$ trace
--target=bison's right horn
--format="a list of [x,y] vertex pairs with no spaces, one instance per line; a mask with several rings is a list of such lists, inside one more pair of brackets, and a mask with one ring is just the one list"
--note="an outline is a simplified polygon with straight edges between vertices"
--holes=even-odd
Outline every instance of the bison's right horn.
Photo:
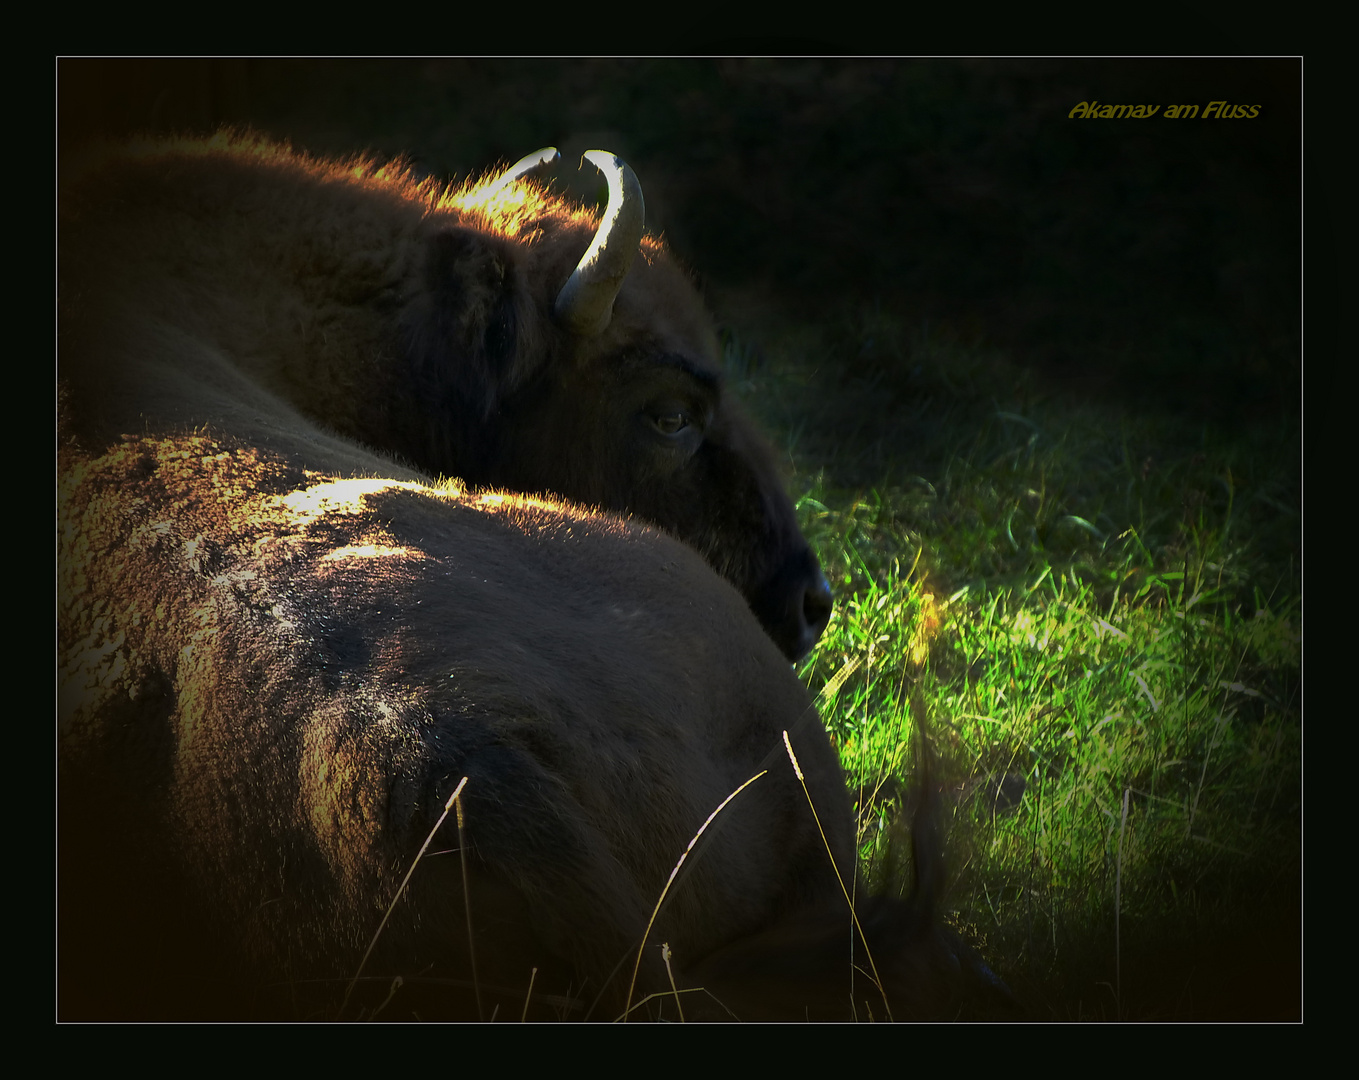
[[485,191],[486,196],[492,195],[520,180],[555,163],[560,155],[556,147],[545,147],[522,158],[503,173]]
[[640,184],[631,168],[613,153],[595,150],[583,155],[605,175],[609,190],[607,207],[593,242],[556,298],[554,315],[577,336],[592,336],[603,332],[611,320],[614,302],[637,252],[644,230],[644,202]]

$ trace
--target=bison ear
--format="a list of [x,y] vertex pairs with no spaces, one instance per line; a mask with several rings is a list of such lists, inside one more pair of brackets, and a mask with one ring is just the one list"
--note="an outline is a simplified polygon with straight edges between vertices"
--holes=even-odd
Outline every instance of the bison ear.
[[463,228],[448,228],[428,236],[418,285],[404,316],[408,353],[418,392],[430,408],[454,408],[469,420],[485,422],[503,401],[532,375],[530,358],[542,351],[533,348],[534,324],[531,298],[520,278],[512,243]]

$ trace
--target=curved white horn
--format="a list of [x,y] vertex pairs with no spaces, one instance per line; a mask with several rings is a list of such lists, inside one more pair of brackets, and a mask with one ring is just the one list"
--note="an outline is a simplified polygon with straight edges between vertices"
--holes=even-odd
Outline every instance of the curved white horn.
[[545,147],[522,158],[499,176],[485,191],[487,195],[496,193],[517,181],[555,163],[560,155],[556,147]]
[[637,252],[644,231],[645,215],[644,202],[640,184],[631,168],[613,153],[596,150],[583,155],[605,175],[609,190],[607,207],[593,242],[556,298],[554,312],[556,317],[578,336],[591,336],[604,332],[611,319],[614,302]]

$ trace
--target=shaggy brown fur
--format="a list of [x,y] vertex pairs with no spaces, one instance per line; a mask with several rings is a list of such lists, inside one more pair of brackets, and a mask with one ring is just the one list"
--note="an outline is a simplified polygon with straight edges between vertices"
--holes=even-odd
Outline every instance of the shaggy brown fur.
[[795,658],[811,647],[830,614],[829,590],[799,528],[765,443],[722,392],[720,353],[710,321],[693,287],[656,240],[645,239],[602,334],[581,338],[556,324],[552,302],[596,232],[594,218],[526,181],[498,188],[493,178],[449,191],[366,162],[315,162],[270,143],[225,137],[116,151],[84,168],[62,191],[59,267],[63,317],[61,363],[76,429],[93,449],[153,419],[159,430],[191,430],[202,424],[278,451],[307,466],[341,472],[355,441],[407,464],[401,475],[450,476],[472,485],[555,495],[650,521],[693,546],[740,590],[785,653]]
[[[343,1016],[474,1018],[478,1015],[615,1018],[625,1008],[634,957],[671,870],[706,817],[742,782],[768,769],[717,818],[673,887],[645,946],[634,1002],[671,987],[657,946],[668,942],[688,1017],[817,1017],[882,1014],[881,995],[855,976],[850,917],[825,844],[848,883],[855,863],[850,808],[836,759],[805,692],[740,595],[686,546],[655,530],[562,502],[437,483],[372,447],[444,472],[477,455],[476,437],[496,437],[497,480],[511,481],[521,459],[544,467],[534,484],[615,505],[598,463],[631,445],[616,429],[652,402],[702,411],[716,471],[746,470],[709,514],[701,485],[669,526],[712,536],[704,552],[738,583],[792,537],[742,423],[728,415],[710,375],[711,337],[692,293],[654,245],[617,309],[610,342],[569,343],[539,314],[589,233],[578,217],[530,189],[494,212],[497,239],[467,229],[478,189],[450,195],[360,166],[312,163],[267,145],[218,142],[113,158],[71,190],[63,204],[59,584],[59,1011],[64,1018],[337,1017],[368,942],[454,786],[465,776],[467,883],[482,1005],[473,986],[458,834],[450,818],[417,870]],[[924,907],[879,902],[863,916],[897,1015],[947,1013],[954,958]],[[674,478],[658,474],[652,465],[610,480],[641,515]],[[594,432],[553,411],[549,398],[601,392],[609,401]],[[824,843],[782,748],[788,730],[827,834]],[[651,997],[640,1016],[675,1015],[673,998]],[[730,506],[759,494],[760,524]],[[431,392],[453,419],[431,422]]]
[[[71,1011],[147,1008],[125,983],[144,974],[153,1007],[181,1015],[267,1014],[331,1015],[398,883],[457,781],[464,776],[481,974],[488,987],[514,987],[505,1006],[519,1008],[532,966],[547,1002],[574,996],[579,1016],[635,946],[671,869],[704,818],[780,744],[780,730],[790,727],[848,874],[852,865],[848,810],[836,763],[807,697],[736,595],[684,547],[654,532],[557,504],[386,480],[332,479],[253,448],[201,437],[129,438],[97,458],[70,462],[62,487],[62,823],[63,1000]],[[654,933],[687,964],[806,905],[838,907],[829,862],[785,761],[728,808],[724,831],[673,895]],[[458,858],[446,854],[427,857],[370,973],[390,978],[468,980]],[[431,1015],[466,1012],[467,1001],[427,993]],[[642,989],[663,986],[650,948]],[[433,850],[457,847],[450,821]],[[616,979],[608,996],[609,1017],[622,1007]]]

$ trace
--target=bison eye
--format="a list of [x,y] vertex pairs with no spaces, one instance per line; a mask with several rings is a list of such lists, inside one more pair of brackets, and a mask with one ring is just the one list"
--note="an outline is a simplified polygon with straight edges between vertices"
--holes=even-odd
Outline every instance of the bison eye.
[[689,426],[689,418],[682,412],[675,412],[658,415],[653,417],[653,423],[659,432],[665,435],[675,435]]

